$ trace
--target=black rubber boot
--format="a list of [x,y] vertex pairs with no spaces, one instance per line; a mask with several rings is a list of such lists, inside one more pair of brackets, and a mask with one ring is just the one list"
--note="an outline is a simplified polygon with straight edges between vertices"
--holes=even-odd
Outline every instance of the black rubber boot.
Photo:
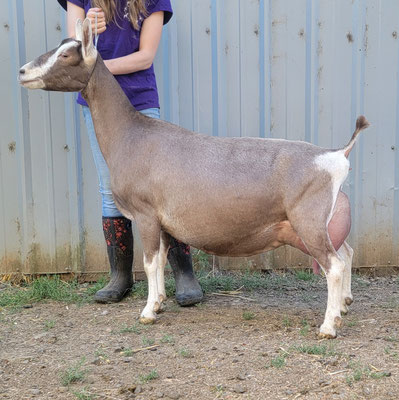
[[189,246],[171,237],[170,248],[168,255],[169,264],[171,265],[175,280],[176,286],[176,293],[175,295],[177,303],[182,306],[189,306],[200,302],[203,298],[203,292],[195,276],[192,265],[192,260]]
[[133,238],[131,221],[124,217],[102,217],[104,235],[107,246],[107,250],[111,272],[111,278],[109,283],[95,294],[94,299],[96,302],[103,303],[117,302],[121,301],[126,294],[129,293],[133,285],[132,271],[133,257]]

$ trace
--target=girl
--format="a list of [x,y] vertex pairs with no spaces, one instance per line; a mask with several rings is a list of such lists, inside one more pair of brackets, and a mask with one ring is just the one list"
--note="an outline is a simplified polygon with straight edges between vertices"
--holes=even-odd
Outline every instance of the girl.
[[[67,12],[67,24],[69,37],[74,37],[76,20],[87,18],[91,19],[93,32],[99,34],[97,48],[107,67],[113,74],[134,107],[145,115],[155,118],[160,118],[159,103],[153,63],[162,33],[162,27],[171,19],[173,11],[169,0],[57,0]],[[102,220],[111,272],[111,279],[107,286],[96,293],[95,300],[104,303],[120,301],[132,288],[133,238],[131,221],[125,218],[116,207],[111,193],[109,171],[98,145],[89,108],[79,92],[78,101],[82,108],[100,184],[100,191],[102,198]],[[173,271],[176,283],[176,300],[182,306],[194,304],[202,300],[203,294],[193,272],[189,246],[172,238],[168,258]]]

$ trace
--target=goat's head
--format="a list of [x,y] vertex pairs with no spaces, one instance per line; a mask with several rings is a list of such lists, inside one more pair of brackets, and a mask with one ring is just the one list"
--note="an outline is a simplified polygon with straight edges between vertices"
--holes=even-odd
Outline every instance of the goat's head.
[[22,67],[19,72],[19,82],[23,86],[30,89],[41,89],[53,91],[59,91],[70,92],[79,91],[85,88],[89,80],[97,59],[97,51],[94,46],[91,25],[89,20],[85,18],[85,21],[78,20],[76,24],[76,39],[64,39],[57,48],[42,55]]

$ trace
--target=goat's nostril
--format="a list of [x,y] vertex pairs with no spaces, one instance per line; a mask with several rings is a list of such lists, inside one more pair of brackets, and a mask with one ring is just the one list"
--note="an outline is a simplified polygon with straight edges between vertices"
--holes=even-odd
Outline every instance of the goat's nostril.
[[22,67],[19,71],[20,74],[24,74],[25,73],[25,69],[23,68]]

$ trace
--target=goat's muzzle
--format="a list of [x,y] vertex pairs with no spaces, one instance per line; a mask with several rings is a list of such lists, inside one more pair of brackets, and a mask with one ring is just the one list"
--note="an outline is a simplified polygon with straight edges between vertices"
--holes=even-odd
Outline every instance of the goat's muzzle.
[[18,80],[19,84],[26,88],[31,89],[40,89],[44,88],[44,83],[41,77],[36,76],[32,76],[32,74],[29,74],[29,68],[27,71],[26,67],[27,64],[20,68],[19,73]]

